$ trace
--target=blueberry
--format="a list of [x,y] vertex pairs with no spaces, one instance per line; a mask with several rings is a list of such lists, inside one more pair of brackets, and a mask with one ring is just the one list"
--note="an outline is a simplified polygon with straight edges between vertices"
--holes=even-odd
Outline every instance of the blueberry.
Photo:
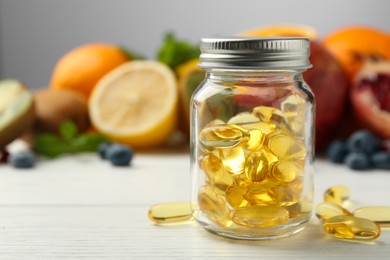
[[29,151],[23,151],[21,152],[20,152],[13,154],[10,155],[9,161],[12,166],[16,168],[31,168],[34,166],[35,162],[35,157],[33,153]]
[[351,135],[347,141],[347,145],[348,149],[350,152],[363,153],[370,154],[378,150],[381,146],[381,140],[370,132],[366,130],[362,130],[356,132]]
[[98,146],[98,151],[100,158],[104,160],[107,159],[106,156],[106,152],[108,148],[110,145],[110,143],[104,142],[102,143]]
[[128,166],[130,163],[132,159],[133,155],[133,150],[130,148],[126,146],[119,144],[111,144],[107,149],[105,154],[107,159],[114,165],[117,166]]
[[386,152],[376,152],[378,153],[374,153],[371,157],[371,163],[374,168],[381,169],[390,169],[390,153]]
[[345,159],[345,162],[349,167],[350,168],[354,170],[365,170],[370,169],[371,165],[370,166],[370,161],[368,157],[365,153],[360,153],[352,152],[347,155]]
[[343,163],[347,154],[348,154],[348,150],[346,144],[343,142],[339,140],[335,140],[330,144],[327,152],[327,156],[332,162],[337,163]]

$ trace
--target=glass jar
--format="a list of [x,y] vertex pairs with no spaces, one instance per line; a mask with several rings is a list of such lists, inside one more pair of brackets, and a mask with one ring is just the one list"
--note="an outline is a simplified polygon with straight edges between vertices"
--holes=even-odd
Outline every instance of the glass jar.
[[306,222],[310,219],[313,201],[314,120],[315,112],[314,96],[309,87],[302,78],[302,72],[311,67],[309,60],[309,40],[304,38],[210,38],[202,39],[201,44],[200,66],[206,71],[206,77],[192,97],[191,114],[191,150],[192,208],[194,218],[208,231],[223,236],[240,239],[275,239],[291,235],[303,229]]

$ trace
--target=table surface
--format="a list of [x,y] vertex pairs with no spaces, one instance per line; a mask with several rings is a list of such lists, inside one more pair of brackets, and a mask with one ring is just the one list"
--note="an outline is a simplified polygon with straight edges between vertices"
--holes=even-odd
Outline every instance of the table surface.
[[[180,201],[188,201],[190,194],[189,155],[185,152],[170,151],[136,154],[131,167],[114,167],[94,154],[87,154],[75,156],[66,156],[53,160],[39,160],[34,170],[14,169],[6,165],[0,165],[0,259],[158,259],[169,258],[188,259],[197,258],[224,259],[252,258],[259,259],[300,259],[304,258],[333,259],[390,259],[390,230],[383,230],[381,236],[373,242],[363,243],[334,239],[325,233],[314,215],[305,230],[291,237],[273,241],[241,241],[222,238],[207,232],[195,223],[172,226],[156,226],[147,218],[147,211],[152,205],[165,202]],[[352,200],[355,206],[372,205],[383,205],[390,206],[390,171],[353,172],[343,165],[335,165],[323,160],[317,159],[315,176],[315,200],[316,204],[322,201],[322,195],[328,187],[339,184],[344,184],[350,187]]]

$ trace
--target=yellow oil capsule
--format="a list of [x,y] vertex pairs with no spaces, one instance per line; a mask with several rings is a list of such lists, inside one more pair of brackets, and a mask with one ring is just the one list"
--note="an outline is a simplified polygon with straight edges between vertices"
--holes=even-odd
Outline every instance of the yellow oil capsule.
[[383,226],[390,226],[390,207],[388,206],[368,206],[366,207],[362,207],[357,209],[353,211],[353,216],[358,217],[365,218],[375,222],[380,225]]
[[264,149],[262,149],[263,152],[267,158],[268,164],[269,164],[269,168],[271,168],[273,164],[279,161],[278,157],[273,154],[273,153],[268,150],[268,148],[264,147]]
[[244,124],[240,124],[240,126],[248,130],[261,130],[261,131],[264,135],[268,135],[273,133],[276,129],[276,125],[267,123],[265,122],[257,121],[259,122],[253,122]]
[[270,137],[268,141],[268,147],[270,151],[280,159],[289,160],[301,160],[305,158],[306,154],[306,150],[304,145],[302,141],[295,137],[283,134],[277,134]]
[[245,172],[247,177],[253,182],[260,182],[264,181],[267,177],[268,171],[268,162],[267,158],[263,152],[258,152],[254,153],[250,153],[247,157],[245,164]]
[[322,221],[325,221],[335,216],[343,215],[348,216],[352,216],[352,213],[350,212],[346,209],[336,204],[329,202],[322,202],[316,206],[315,213],[318,218]]
[[248,207],[239,208],[233,211],[232,216],[232,220],[235,224],[247,227],[256,228],[269,228],[277,226],[286,223],[289,219],[289,212],[285,209],[281,207],[275,206],[246,206]]
[[238,208],[247,206],[250,203],[243,197],[244,191],[245,193],[245,188],[239,185],[233,185],[235,186],[231,186],[226,192],[225,197],[227,201],[232,208]]
[[206,185],[208,186],[202,186],[199,191],[198,198],[198,204],[201,211],[213,222],[223,227],[227,227],[231,226],[232,222],[230,218],[230,211],[227,206],[223,196],[214,190],[213,186]]
[[265,141],[265,134],[259,129],[251,129],[253,130],[249,130],[249,138],[247,143],[245,147],[248,150],[252,151],[256,151],[260,150],[263,146]]
[[220,152],[222,163],[224,169],[233,174],[239,174],[243,172],[244,172],[245,162],[245,156],[244,149],[241,147],[232,147],[234,148],[225,149],[221,149]]
[[263,106],[258,106],[253,109],[252,113],[256,116],[262,121],[277,126],[278,128],[286,130],[291,131],[290,127],[285,117],[284,116],[282,111],[278,109],[273,107]]
[[239,125],[251,123],[255,122],[259,122],[259,118],[256,117],[256,116],[249,112],[242,112],[233,117],[229,119],[228,124],[234,124]]
[[248,200],[251,204],[252,205],[269,205],[274,204],[276,203],[275,198],[269,192],[270,188],[274,186],[276,184],[267,182],[265,183],[256,183],[248,185],[244,193],[244,198]]
[[254,183],[249,179],[245,173],[240,173],[242,174],[234,175],[234,178],[237,185],[239,185],[243,187],[247,187],[249,185]]
[[329,202],[331,202],[342,206],[342,205],[345,201],[349,200],[350,192],[349,188],[347,186],[343,185],[335,185],[326,190],[324,194],[324,201]]
[[210,183],[219,191],[223,193],[224,193],[232,186],[236,184],[233,176],[227,172],[223,170],[218,174],[215,177],[213,182]]
[[234,147],[242,143],[246,143],[249,138],[249,134],[247,130],[243,128],[236,125],[228,125],[217,125],[204,128],[201,132],[199,138],[200,143],[206,147],[219,148],[229,148]]
[[297,95],[289,95],[281,104],[281,109],[283,113],[283,115],[286,119],[294,133],[298,134],[299,135],[304,135],[305,119],[306,102],[301,96]]
[[224,192],[231,186],[235,183],[235,181],[231,174],[227,173],[222,166],[222,162],[220,158],[217,157],[212,154],[208,154],[204,156],[203,156],[201,160],[200,161],[201,167],[206,176],[207,177],[206,182],[212,185],[213,185],[221,191]]
[[288,183],[293,181],[298,176],[303,176],[304,172],[303,168],[298,166],[298,165],[288,161],[282,160],[272,164],[271,171],[271,176],[277,180],[281,182],[283,182]]
[[270,188],[268,191],[269,196],[274,199],[273,200],[273,204],[276,204],[282,206],[288,206],[297,203],[301,198],[301,191],[297,189],[295,189],[291,187],[279,185],[280,186],[275,186]]
[[347,239],[362,240],[371,240],[376,238],[380,236],[381,232],[380,226],[374,222],[370,220],[356,217],[352,216],[341,215],[339,216],[335,216],[330,218],[324,222],[323,227],[326,232],[337,238]]
[[206,176],[208,180],[209,180],[213,181],[216,175],[219,175],[222,170],[222,163],[221,159],[212,154],[207,154],[200,159],[200,164],[201,168]]
[[191,202],[172,202],[170,203],[164,203],[153,206],[149,209],[148,214],[149,219],[153,222],[157,224],[166,224],[181,223],[190,220],[192,216]]
[[312,210],[313,204],[312,200],[310,200],[307,198],[303,199],[303,200],[293,204],[286,206],[284,206],[285,209],[289,211],[289,215],[290,219],[296,218],[305,215],[310,215]]

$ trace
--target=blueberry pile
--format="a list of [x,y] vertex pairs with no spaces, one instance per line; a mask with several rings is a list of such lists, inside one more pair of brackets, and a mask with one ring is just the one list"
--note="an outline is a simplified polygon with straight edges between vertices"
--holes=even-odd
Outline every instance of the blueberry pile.
[[112,165],[117,166],[129,166],[133,157],[133,150],[130,148],[121,144],[113,143],[101,143],[98,148],[98,152],[100,156],[103,160],[107,160],[110,161]]
[[367,130],[361,130],[352,134],[346,141],[338,140],[333,141],[328,148],[327,155],[330,160],[335,163],[345,163],[350,168],[354,170],[384,169],[390,169],[390,151],[385,149],[384,141]]

